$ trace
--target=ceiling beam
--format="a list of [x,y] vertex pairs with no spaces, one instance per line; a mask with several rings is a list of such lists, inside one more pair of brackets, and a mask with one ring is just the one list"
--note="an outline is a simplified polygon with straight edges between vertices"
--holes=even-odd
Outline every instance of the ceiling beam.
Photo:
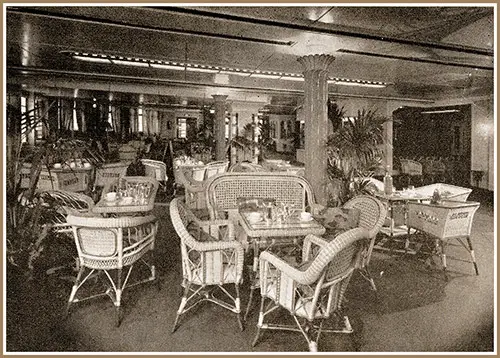
[[357,51],[346,49],[340,49],[336,51],[339,52],[348,54],[368,56],[382,58],[400,60],[415,62],[429,63],[448,66],[468,68],[487,70],[493,71],[494,67],[490,66],[486,66],[453,62],[439,60],[433,59],[428,59],[416,57],[411,57],[382,54],[378,53],[361,51]]
[[270,26],[302,31],[313,32],[324,34],[358,38],[367,40],[371,40],[414,46],[471,54],[489,56],[494,56],[494,51],[489,49],[480,48],[455,44],[450,44],[438,42],[422,41],[399,37],[350,30],[337,26],[334,28],[318,27],[312,26],[266,19],[252,18],[236,15],[220,13],[190,8],[172,7],[144,7],[157,10],[180,13],[209,18],[236,22],[247,23],[255,25]]

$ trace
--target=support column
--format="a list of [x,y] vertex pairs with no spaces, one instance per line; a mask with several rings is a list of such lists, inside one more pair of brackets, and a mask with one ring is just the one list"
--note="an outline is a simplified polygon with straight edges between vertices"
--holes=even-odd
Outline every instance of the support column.
[[228,95],[211,95],[214,99],[215,103],[214,124],[214,137],[216,145],[215,152],[216,156],[216,160],[226,160],[226,156],[225,123],[225,105]]
[[392,118],[384,123],[384,139],[385,169],[389,169],[389,171],[393,176],[393,122]]
[[328,182],[326,144],[328,133],[327,101],[328,97],[328,68],[335,58],[329,55],[319,55],[309,55],[298,58],[298,60],[303,66],[303,71],[305,82],[304,92],[305,146],[305,176],[311,185],[317,202],[323,205],[327,204],[328,197],[326,189]]

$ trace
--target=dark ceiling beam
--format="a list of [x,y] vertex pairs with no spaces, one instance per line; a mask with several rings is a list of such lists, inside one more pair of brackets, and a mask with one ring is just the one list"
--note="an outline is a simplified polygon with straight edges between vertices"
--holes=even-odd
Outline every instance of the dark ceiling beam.
[[416,57],[411,57],[392,55],[361,51],[357,51],[346,49],[340,49],[336,51],[342,53],[358,55],[374,57],[382,58],[415,62],[429,63],[448,66],[460,67],[476,69],[488,70],[493,71],[494,67],[490,66],[486,66],[470,64],[466,64],[455,62],[444,61],[440,60],[428,59]]
[[118,27],[140,30],[151,31],[184,35],[205,37],[221,39],[256,43],[268,45],[291,46],[295,43],[291,41],[282,41],[232,35],[199,31],[161,27],[148,25],[141,25],[106,19],[102,19],[83,15],[65,14],[30,8],[16,7],[7,7],[7,14],[14,13],[42,17],[46,17],[55,19],[79,22]]
[[334,28],[316,27],[292,23],[288,23],[275,20],[252,18],[236,15],[219,13],[191,8],[171,7],[144,7],[162,11],[180,13],[209,18],[236,22],[247,23],[255,25],[270,26],[302,31],[313,32],[331,35],[343,36],[385,42],[443,50],[477,55],[494,56],[494,51],[489,49],[466,46],[455,44],[449,44],[437,42],[421,41],[405,38],[375,34],[371,33],[348,30],[338,27]]

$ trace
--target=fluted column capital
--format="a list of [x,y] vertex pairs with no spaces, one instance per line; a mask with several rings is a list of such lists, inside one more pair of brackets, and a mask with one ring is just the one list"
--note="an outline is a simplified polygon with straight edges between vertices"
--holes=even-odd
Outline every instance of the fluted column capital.
[[228,96],[229,95],[212,95],[213,99],[214,97],[215,102],[222,102],[226,101],[226,100]]
[[327,71],[329,66],[332,64],[336,57],[330,55],[322,54],[314,54],[310,55],[303,56],[298,58],[297,61],[302,64],[304,71],[311,71],[316,70],[323,71]]

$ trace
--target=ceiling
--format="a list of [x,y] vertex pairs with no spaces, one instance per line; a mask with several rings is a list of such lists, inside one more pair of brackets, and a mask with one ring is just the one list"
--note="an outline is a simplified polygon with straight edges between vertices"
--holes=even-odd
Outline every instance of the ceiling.
[[96,63],[76,60],[71,56],[73,52],[164,61],[256,71],[270,71],[302,75],[303,68],[296,58],[311,54],[330,54],[336,58],[329,71],[329,77],[388,83],[385,88],[368,88],[330,83],[329,90],[332,95],[414,99],[431,101],[436,99],[493,94],[494,7],[469,7],[308,6],[275,6],[115,6],[6,6],[6,54],[8,83],[27,86],[36,89],[55,90],[72,95],[72,88],[117,92],[142,93],[151,98],[168,96],[193,102],[210,101],[213,94],[228,94],[228,100],[270,103],[277,107],[294,107],[301,99],[304,82],[260,78],[229,74],[219,74]]

